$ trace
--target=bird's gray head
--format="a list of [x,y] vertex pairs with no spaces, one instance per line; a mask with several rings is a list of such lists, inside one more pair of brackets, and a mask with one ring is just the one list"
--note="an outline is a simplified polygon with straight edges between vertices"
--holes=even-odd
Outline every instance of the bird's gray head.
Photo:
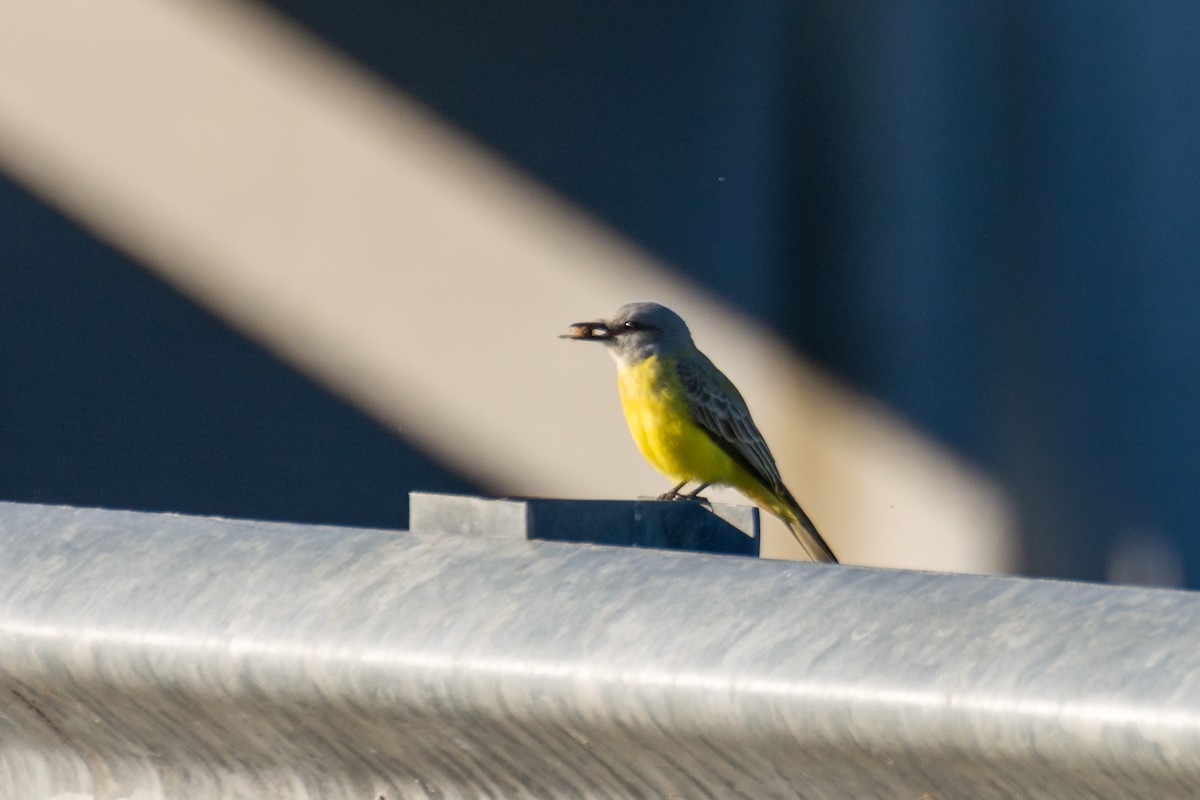
[[635,364],[651,356],[670,356],[694,346],[689,329],[681,317],[669,308],[653,302],[638,302],[622,306],[611,319],[572,324],[572,333],[561,337],[577,340],[603,342],[617,361],[622,364]]

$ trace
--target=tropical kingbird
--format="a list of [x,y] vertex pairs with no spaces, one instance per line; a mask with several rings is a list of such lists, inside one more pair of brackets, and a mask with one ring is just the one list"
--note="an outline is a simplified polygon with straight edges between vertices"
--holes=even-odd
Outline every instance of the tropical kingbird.
[[[837,563],[836,557],[781,479],[776,463],[736,387],[694,344],[686,323],[673,311],[657,303],[643,302],[621,306],[614,319],[572,324],[572,333],[562,338],[603,342],[617,363],[619,391],[626,420],[637,447],[650,464],[677,484],[659,499],[694,499],[709,485],[727,485],[735,488],[785,522],[812,560]],[[700,486],[686,495],[680,492],[691,481]]]

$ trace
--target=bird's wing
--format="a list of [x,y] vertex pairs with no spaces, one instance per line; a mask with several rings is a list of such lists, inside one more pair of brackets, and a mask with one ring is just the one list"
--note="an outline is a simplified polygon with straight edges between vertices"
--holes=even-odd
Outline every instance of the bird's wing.
[[697,424],[709,434],[717,445],[748,471],[768,489],[776,493],[785,492],[778,469],[764,439],[752,420],[747,405],[734,385],[712,363],[707,357],[697,351],[693,357],[678,359],[676,363],[678,376],[684,388],[691,411]]
[[707,432],[716,444],[757,480],[773,495],[790,509],[789,528],[813,561],[837,562],[837,558],[802,508],[783,483],[774,460],[762,436],[751,419],[747,406],[737,389],[703,354],[696,352],[694,357],[677,359],[676,368],[694,418],[698,425]]

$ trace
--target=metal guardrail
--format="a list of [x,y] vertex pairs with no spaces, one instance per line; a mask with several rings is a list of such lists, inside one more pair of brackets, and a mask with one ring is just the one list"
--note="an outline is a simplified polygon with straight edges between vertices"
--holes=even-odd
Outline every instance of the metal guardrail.
[[0,798],[187,798],[518,798],[522,797],[835,798],[1188,798],[1200,795],[1200,598],[1190,593],[1042,581],[836,567],[709,555],[424,532],[398,533],[0,503]]

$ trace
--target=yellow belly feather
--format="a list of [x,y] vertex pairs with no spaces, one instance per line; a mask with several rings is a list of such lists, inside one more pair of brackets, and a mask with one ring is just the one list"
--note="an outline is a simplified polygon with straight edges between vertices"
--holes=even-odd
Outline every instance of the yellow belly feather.
[[635,444],[648,462],[660,472],[675,482],[690,481],[739,485],[744,472],[693,420],[684,390],[673,367],[655,356],[619,371],[618,381],[623,410]]

